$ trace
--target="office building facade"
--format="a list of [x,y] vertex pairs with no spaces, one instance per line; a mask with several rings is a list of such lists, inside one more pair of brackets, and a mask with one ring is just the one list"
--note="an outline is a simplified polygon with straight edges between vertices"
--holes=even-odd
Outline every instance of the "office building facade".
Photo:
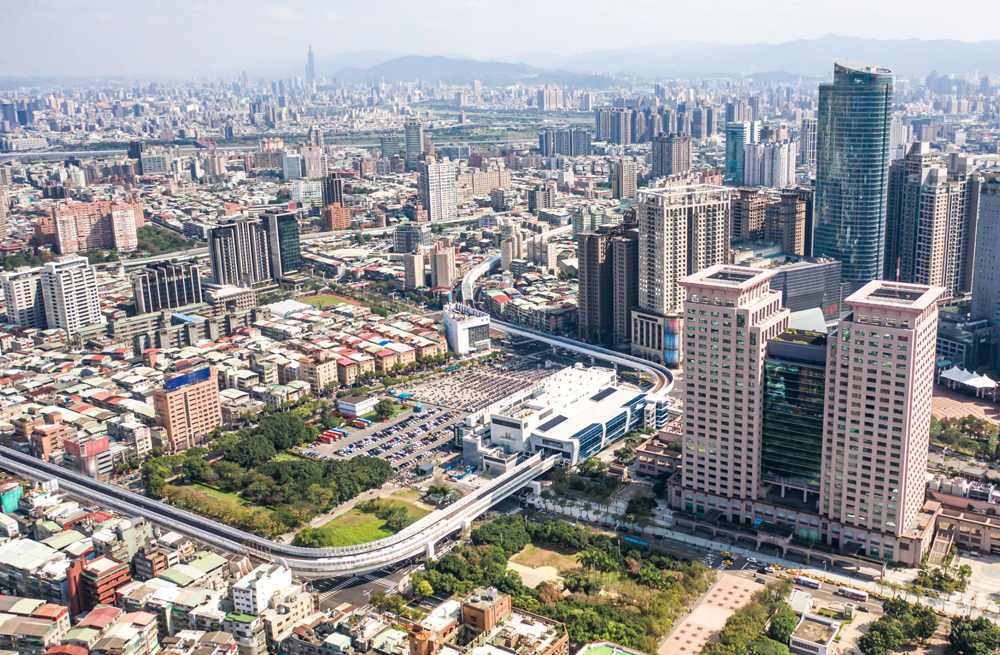
[[917,564],[927,544],[923,532],[911,529],[924,500],[938,299],[943,288],[872,280],[845,300],[850,310],[831,334],[786,330],[789,314],[770,283],[775,271],[718,265],[680,281],[686,295],[683,328],[686,376],[683,435],[683,474],[670,484],[668,492],[673,508],[697,517],[711,513],[722,520],[752,525],[782,543],[789,538],[823,543],[846,554]]
[[410,253],[417,252],[418,248],[427,247],[431,246],[432,236],[430,227],[426,225],[415,225],[409,224],[397,226],[393,232],[393,252],[398,253]]
[[165,381],[165,388],[153,392],[153,403],[156,415],[157,424],[166,430],[171,452],[178,453],[203,442],[208,434],[222,423],[218,383],[214,367],[205,367],[200,369],[168,377]]
[[337,203],[344,206],[344,189],[343,180],[335,173],[326,176],[322,182],[322,203],[324,207]]
[[265,214],[263,218],[267,231],[271,278],[279,282],[283,276],[297,272],[302,268],[302,261],[300,247],[300,235],[298,221],[292,212]]
[[417,166],[423,153],[424,141],[423,125],[419,119],[409,119],[404,124],[405,158],[405,164],[406,170],[417,170]]
[[725,158],[724,179],[725,185],[740,186],[744,185],[745,145],[752,143],[756,143],[759,138],[760,126],[759,122],[741,121],[727,124],[725,130]]
[[200,274],[197,265],[192,263],[162,261],[151,263],[132,273],[131,278],[136,313],[141,314],[157,312],[163,309],[171,309],[203,302]]
[[209,256],[213,281],[217,283],[248,287],[271,278],[270,254],[268,230],[258,219],[241,216],[235,216],[224,219],[215,227],[210,230],[209,239]]
[[885,215],[888,175],[889,137],[893,88],[892,73],[889,69],[854,60],[836,60],[834,68],[834,83],[820,85],[818,122],[814,254],[838,259],[844,263],[843,275],[857,287],[882,276],[884,259]]

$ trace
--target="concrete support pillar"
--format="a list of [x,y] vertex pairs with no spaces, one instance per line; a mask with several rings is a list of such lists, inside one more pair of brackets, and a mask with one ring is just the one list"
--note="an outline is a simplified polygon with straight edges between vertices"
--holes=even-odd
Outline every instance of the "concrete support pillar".
[[431,560],[435,560],[436,558],[434,543],[428,543],[426,546],[425,555],[426,559]]
[[472,526],[472,521],[468,518],[463,519],[461,524],[462,526],[462,530],[463,536],[467,535],[470,531]]
[[803,489],[803,502],[806,503],[808,499],[807,500],[807,496],[808,494],[807,489]]
[[781,493],[780,491],[781,498],[784,498],[785,496],[786,489],[784,484],[782,483],[780,489],[781,487]]

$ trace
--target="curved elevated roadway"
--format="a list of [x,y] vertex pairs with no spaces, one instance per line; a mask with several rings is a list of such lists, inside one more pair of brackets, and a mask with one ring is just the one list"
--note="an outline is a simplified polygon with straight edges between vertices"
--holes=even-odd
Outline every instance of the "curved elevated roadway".
[[[649,375],[655,382],[650,394],[662,395],[667,393],[673,388],[674,378],[670,370],[664,366],[628,354],[581,342],[576,340],[549,334],[526,328],[491,318],[491,325],[506,333],[528,338],[551,345],[641,371]],[[478,279],[500,263],[500,256],[496,255],[484,261],[469,271],[462,280],[462,299],[465,304],[474,305],[475,285]],[[565,230],[572,226],[566,226],[558,229]]]
[[27,478],[39,481],[59,480],[60,489],[75,497],[115,510],[126,516],[141,516],[165,528],[179,532],[218,549],[229,552],[247,552],[256,556],[282,562],[302,577],[322,577],[366,574],[415,556],[434,556],[434,544],[453,532],[465,529],[492,505],[516,492],[531,480],[552,468],[559,456],[543,459],[540,454],[533,455],[512,470],[446,508],[431,513],[394,535],[374,542],[338,548],[309,548],[274,542],[136,493],[98,481],[0,445],[0,467]]

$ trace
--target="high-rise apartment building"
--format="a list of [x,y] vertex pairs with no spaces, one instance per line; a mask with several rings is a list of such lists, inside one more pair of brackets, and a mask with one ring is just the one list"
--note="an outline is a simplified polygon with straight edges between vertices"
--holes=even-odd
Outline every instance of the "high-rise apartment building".
[[767,194],[757,189],[739,188],[731,195],[731,237],[751,241],[756,241],[762,238],[767,206],[769,198]]
[[631,346],[633,355],[660,362],[668,361],[665,337],[670,316],[682,309],[684,295],[677,282],[684,276],[716,264],[729,263],[730,188],[704,185],[671,187],[639,192],[639,203],[636,207],[638,227],[638,308],[632,312]]
[[222,423],[218,384],[214,367],[205,367],[192,371],[186,371],[167,378],[162,389],[153,392],[153,401],[157,423],[166,430],[171,452],[178,453],[203,442],[206,436]]
[[9,233],[8,224],[10,200],[8,191],[1,182],[0,185],[0,241],[6,239]]
[[445,221],[457,218],[457,189],[455,164],[447,160],[441,162],[433,161],[426,161],[420,162],[419,190],[420,198],[431,222]]
[[97,249],[116,249],[120,252],[131,252],[137,250],[137,229],[144,224],[143,207],[141,202],[96,201],[84,203],[62,203],[53,210],[53,218],[57,248],[61,254],[69,254]]
[[978,218],[976,230],[976,242],[972,290],[972,306],[971,311],[973,319],[987,318],[994,325],[1000,325],[1000,246],[1000,175],[988,173],[982,181],[978,200]]
[[930,151],[930,145],[924,141],[911,144],[905,157],[892,161],[889,171],[886,224],[884,278],[898,281],[946,287],[948,296],[962,295],[972,283],[968,271],[975,245],[974,236],[975,213],[972,195],[978,188],[977,182],[970,181],[971,167],[966,159],[956,156],[952,157],[948,165]]
[[528,191],[528,211],[537,215],[538,211],[542,209],[549,209],[555,207],[557,190],[555,182],[548,181],[537,184],[533,189]]
[[893,84],[890,69],[854,60],[841,59],[835,62],[833,84],[820,84],[818,121],[814,251],[817,256],[828,256],[842,261],[844,277],[858,287],[883,274],[886,196],[888,183],[888,156]]
[[322,182],[322,203],[324,207],[336,203],[344,206],[344,194],[343,179],[339,177],[335,172],[326,176]]
[[404,285],[405,289],[410,290],[420,288],[425,286],[425,257],[422,246],[415,252],[406,252],[403,257],[404,263]]
[[405,160],[405,166],[407,170],[417,170],[417,165],[423,152],[424,142],[423,123],[418,119],[409,119],[404,124]]
[[816,163],[817,138],[818,130],[818,121],[814,118],[802,118],[800,122],[800,127],[798,145],[798,149],[799,163],[803,166],[811,168],[815,167]]
[[635,197],[637,189],[637,168],[636,163],[632,160],[623,158],[615,161],[612,167],[611,181],[612,189],[612,197],[616,199],[627,199]]
[[141,314],[157,312],[163,309],[171,309],[202,302],[201,281],[197,265],[192,263],[160,261],[150,263],[138,270],[131,273],[131,277],[136,313]]
[[537,90],[536,99],[536,107],[541,111],[551,111],[563,108],[563,90],[556,88],[545,88]]
[[626,108],[613,107],[615,108],[603,107],[595,110],[595,118],[596,140],[609,142],[620,145],[629,145],[635,141],[636,126],[638,121],[635,110]]
[[393,233],[393,252],[398,253],[406,253],[417,252],[418,248],[431,246],[432,236],[430,227],[426,225],[400,225],[396,227]]
[[219,224],[210,230],[209,239],[209,256],[213,281],[217,283],[248,287],[271,278],[268,230],[258,219],[241,216],[233,216],[221,220]]
[[785,255],[805,256],[806,220],[807,203],[799,198],[795,191],[783,192],[778,197],[772,197],[766,207],[764,225],[764,241],[780,244]]
[[613,313],[612,332],[613,347],[621,349],[628,348],[631,342],[632,310],[638,306],[638,280],[639,242],[638,231],[634,229],[626,229],[623,235],[614,237],[611,244]]
[[[790,314],[769,284],[776,271],[732,266],[715,266],[681,280],[685,296],[682,330],[686,377],[683,437],[683,474],[670,484],[668,493],[674,508],[700,517],[716,510],[724,520],[757,526],[768,524],[768,533],[793,535],[803,541],[817,541],[850,554],[918,564],[924,548],[923,537],[913,537],[912,522],[923,505],[937,324],[936,302],[943,288],[873,280],[845,300],[851,311],[830,335],[786,329]],[[794,505],[785,498],[794,492]]]
[[556,155],[573,156],[585,156],[591,154],[591,135],[587,130],[580,128],[569,128],[561,129],[547,128],[539,134],[539,151],[542,156],[551,157]]
[[71,336],[76,334],[84,327],[104,322],[100,310],[100,304],[95,273],[85,257],[67,256],[45,264],[41,270],[41,287],[46,316],[46,324],[49,329],[60,328]]
[[666,134],[660,134],[654,137],[652,145],[652,176],[655,178],[690,172],[692,167],[692,140],[689,134],[681,132]]
[[302,268],[302,262],[300,246],[300,234],[298,222],[294,214],[290,212],[282,213],[268,213],[263,216],[268,236],[268,249],[271,278],[279,282],[283,276],[297,272]]
[[602,225],[595,231],[583,232],[577,236],[578,276],[579,280],[578,301],[578,338],[586,343],[607,344],[612,343],[612,328],[614,303],[613,288],[613,273],[611,244],[614,237],[624,232],[620,225]]
[[795,181],[796,153],[797,144],[793,141],[766,141],[744,144],[744,185],[749,186],[760,186],[778,189],[782,189],[792,185]]
[[457,271],[455,263],[455,249],[451,245],[438,243],[431,255],[431,264],[432,288],[440,288],[453,289],[457,280]]
[[7,314],[7,322],[33,329],[47,329],[46,316],[41,283],[41,268],[21,267],[13,271],[2,274],[2,278]]
[[349,207],[342,206],[338,201],[324,207],[321,212],[323,231],[333,231],[346,230],[350,228],[351,220],[351,211]]

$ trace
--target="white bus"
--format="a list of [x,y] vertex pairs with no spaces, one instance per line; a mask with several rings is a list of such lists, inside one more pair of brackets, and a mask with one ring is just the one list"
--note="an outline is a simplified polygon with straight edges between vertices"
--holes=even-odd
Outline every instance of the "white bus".
[[822,585],[821,581],[817,579],[801,575],[799,575],[794,578],[794,582],[801,585],[817,589],[821,589]]
[[845,586],[839,586],[839,593],[844,596],[861,602],[865,602],[868,600],[869,596],[868,592]]

